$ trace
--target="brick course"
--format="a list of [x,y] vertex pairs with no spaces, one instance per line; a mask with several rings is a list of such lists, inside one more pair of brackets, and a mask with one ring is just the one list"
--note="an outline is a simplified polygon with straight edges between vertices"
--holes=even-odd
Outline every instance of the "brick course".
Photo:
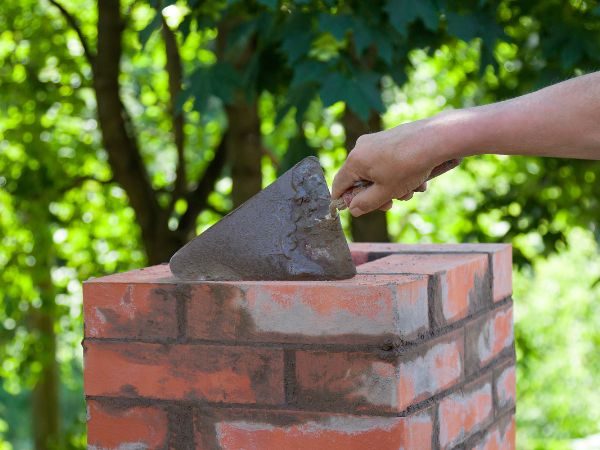
[[88,281],[84,288],[84,372],[90,449],[198,449],[379,449],[514,448],[514,419],[515,389],[509,245],[406,246],[398,244],[352,244],[359,275],[350,280],[326,282],[181,282],[172,277],[166,264]]

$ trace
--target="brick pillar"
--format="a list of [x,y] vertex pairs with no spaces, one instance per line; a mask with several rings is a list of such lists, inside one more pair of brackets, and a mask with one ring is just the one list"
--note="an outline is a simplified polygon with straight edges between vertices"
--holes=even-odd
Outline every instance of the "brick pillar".
[[88,408],[88,442],[91,449],[314,450],[393,449],[514,449],[515,378],[511,288],[511,248],[504,245],[440,245],[356,244],[351,247],[360,273],[351,280],[328,282],[180,282],[172,277],[166,264],[88,281],[84,287],[85,341],[85,391]]

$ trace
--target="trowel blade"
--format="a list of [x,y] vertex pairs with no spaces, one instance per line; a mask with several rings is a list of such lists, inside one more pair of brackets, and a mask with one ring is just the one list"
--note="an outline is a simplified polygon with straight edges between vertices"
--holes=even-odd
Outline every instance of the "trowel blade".
[[351,278],[357,273],[338,217],[332,218],[328,216],[331,197],[317,158],[309,156],[285,173],[269,186],[251,198],[203,233],[195,238],[174,254],[169,263],[172,273],[179,278],[186,280],[327,280]]

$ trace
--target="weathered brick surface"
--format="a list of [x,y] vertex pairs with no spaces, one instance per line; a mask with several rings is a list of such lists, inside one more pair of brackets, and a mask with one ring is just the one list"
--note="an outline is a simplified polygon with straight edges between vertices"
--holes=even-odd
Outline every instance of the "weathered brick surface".
[[414,353],[402,358],[399,367],[399,386],[398,409],[402,410],[414,403],[424,400],[460,382],[463,378],[464,359],[463,336],[463,330],[457,331],[425,344]]
[[483,438],[476,446],[472,447],[472,450],[514,450],[516,445],[516,427],[514,414],[512,414],[507,417],[502,419],[489,430]]
[[442,326],[456,321],[465,318],[469,312],[476,312],[492,302],[491,283],[488,270],[488,259],[486,255],[478,254],[467,254],[463,255],[449,254],[395,254],[362,265],[357,268],[359,273],[392,274],[399,273],[428,275],[432,277],[433,296],[431,306],[435,326]]
[[139,406],[126,408],[105,404],[89,399],[87,405],[88,427],[88,450],[157,449],[164,449],[167,443],[168,427],[167,413],[160,407]]
[[400,276],[393,279],[389,278],[358,277],[350,281],[305,283],[300,282],[236,283],[238,285],[215,283],[194,286],[189,294],[188,311],[188,336],[193,339],[251,341],[255,342],[336,343],[384,342],[386,338],[395,336],[405,339],[411,339],[428,330],[427,280],[423,277]]
[[493,415],[492,385],[490,377],[486,377],[441,400],[438,407],[439,437],[440,449],[448,449],[462,442],[475,433],[483,429],[491,422]]
[[159,340],[163,339],[176,338],[178,333],[176,295],[177,290],[173,288],[165,289],[157,284],[99,283],[86,283],[83,288],[86,301],[84,305],[85,337],[102,338],[134,338]]
[[245,450],[317,450],[363,450],[367,449],[388,450],[431,450],[433,425],[430,411],[423,411],[407,417],[389,417],[357,416],[337,414],[309,414],[287,411],[281,411],[276,414],[262,411],[210,410],[203,409],[199,411],[196,422],[196,445],[198,449]]
[[514,343],[513,319],[512,304],[508,304],[503,307],[494,310],[480,318],[466,325],[466,362],[467,374],[471,374],[476,372],[491,361],[502,352],[512,348]]
[[433,254],[442,253],[461,254],[478,253],[488,255],[491,260],[493,279],[493,301],[501,301],[512,294],[512,248],[510,244],[402,244],[376,243],[352,243],[350,247],[354,261],[359,264],[378,258],[397,253],[414,253]]
[[281,350],[197,345],[172,345],[125,342],[87,342],[85,353],[85,389],[87,396],[144,397],[160,399],[177,399],[202,400],[216,402],[281,404],[284,398],[283,367],[283,354]]
[[513,360],[506,365],[498,367],[495,371],[495,378],[494,382],[495,384],[496,406],[498,410],[502,410],[506,408],[513,408],[516,402],[516,374]]
[[85,338],[84,345],[84,381],[88,404],[90,449],[232,450],[395,449],[514,449],[515,386],[510,273],[510,246],[407,246],[396,244],[358,244],[352,253],[360,272],[354,279],[328,282],[182,282],[173,278],[166,264],[85,282],[84,293]]
[[304,406],[329,408],[333,405],[346,409],[399,412],[457,383],[462,379],[463,370],[463,334],[459,331],[452,334],[423,344],[414,351],[389,360],[383,359],[378,354],[359,352],[300,351],[296,355],[296,376],[298,403]]

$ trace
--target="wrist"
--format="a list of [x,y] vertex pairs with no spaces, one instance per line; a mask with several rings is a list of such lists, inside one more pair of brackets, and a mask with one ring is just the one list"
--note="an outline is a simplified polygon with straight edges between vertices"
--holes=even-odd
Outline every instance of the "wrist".
[[466,157],[483,153],[481,130],[482,126],[478,123],[482,115],[474,111],[478,108],[466,108],[468,109],[450,110],[444,111],[431,118],[434,136],[436,136],[437,144],[435,148],[439,149],[438,155],[442,161]]

